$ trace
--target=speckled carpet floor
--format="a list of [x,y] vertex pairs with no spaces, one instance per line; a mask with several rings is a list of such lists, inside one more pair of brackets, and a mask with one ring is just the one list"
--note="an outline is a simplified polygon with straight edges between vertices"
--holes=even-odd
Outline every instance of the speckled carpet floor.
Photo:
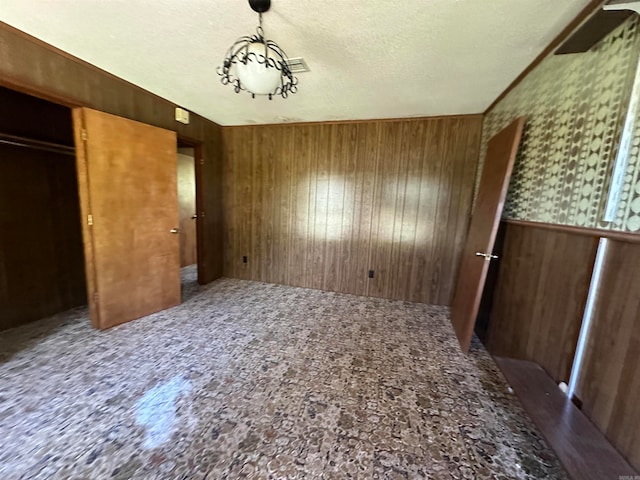
[[228,279],[222,279],[203,287],[196,286],[194,268],[187,268],[183,305],[106,331],[92,330],[85,307],[0,334],[0,479],[403,479],[566,478],[559,463],[527,418],[488,354],[476,340],[469,356],[461,355],[444,308]]

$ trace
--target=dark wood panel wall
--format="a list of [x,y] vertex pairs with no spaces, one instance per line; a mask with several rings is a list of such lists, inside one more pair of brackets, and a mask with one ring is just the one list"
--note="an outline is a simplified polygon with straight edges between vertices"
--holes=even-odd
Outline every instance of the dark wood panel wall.
[[568,382],[589,288],[593,265],[597,248],[597,238],[545,229],[502,223],[506,233],[499,261],[499,271],[486,341],[489,350],[493,355],[533,361],[541,365],[556,382]]
[[0,133],[29,138],[52,143],[74,147],[72,121],[70,108],[47,101],[0,86]]
[[0,144],[0,331],[86,303],[86,293],[77,182],[75,171],[75,157]]
[[[73,149],[68,147],[66,154],[0,143],[0,330],[17,326],[86,303],[86,293],[78,195]],[[71,109],[0,87],[0,136],[9,135],[73,147]]]
[[584,412],[636,469],[640,468],[640,361],[640,237],[604,231],[521,222],[517,224],[507,222],[502,224],[506,231],[487,336],[487,347],[493,355],[530,360],[540,364],[555,380],[568,382],[592,275],[598,241],[603,237],[609,237],[584,358],[575,395],[581,400]]
[[594,307],[592,324],[576,395],[582,400],[583,410],[636,469],[640,469],[640,244],[609,239],[603,266],[597,299]]
[[[449,304],[468,223],[481,133],[481,116],[465,116],[413,120],[224,128],[225,202],[225,276],[365,295],[439,304]],[[369,269],[374,271],[374,278],[368,278]]]
[[174,131],[182,138],[202,142],[203,164],[201,170],[203,202],[205,214],[199,221],[204,240],[200,258],[202,266],[200,282],[208,282],[222,275],[222,189],[221,126],[192,113],[190,125],[182,125],[174,120],[174,110],[176,105],[54,48],[0,21],[0,85],[32,94],[70,106],[84,106]]

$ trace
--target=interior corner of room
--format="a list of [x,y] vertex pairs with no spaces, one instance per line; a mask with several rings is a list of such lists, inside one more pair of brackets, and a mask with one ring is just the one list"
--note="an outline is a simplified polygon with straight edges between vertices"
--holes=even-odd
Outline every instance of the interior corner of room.
[[[143,321],[151,314],[171,315],[172,307],[189,306],[188,299],[211,303],[240,287],[227,285],[218,293],[214,285],[226,279],[308,289],[408,305],[431,306],[443,313],[457,352],[489,352],[566,471],[575,478],[604,478],[604,474],[636,475],[640,467],[640,321],[640,109],[640,1],[584,1],[564,30],[482,110],[449,115],[290,122],[275,108],[279,121],[223,125],[96,67],[0,21],[0,157],[0,336],[26,331],[45,319],[72,310],[105,334],[105,344],[112,327]],[[241,296],[247,309],[259,300]],[[383,308],[377,302],[361,309]],[[295,96],[304,96],[304,81]]]

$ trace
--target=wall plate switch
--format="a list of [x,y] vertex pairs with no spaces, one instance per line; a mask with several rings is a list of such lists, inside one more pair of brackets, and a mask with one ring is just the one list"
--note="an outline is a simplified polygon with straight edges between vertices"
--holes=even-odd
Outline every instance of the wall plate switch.
[[175,111],[175,120],[181,123],[185,124],[189,124],[189,111],[176,106]]

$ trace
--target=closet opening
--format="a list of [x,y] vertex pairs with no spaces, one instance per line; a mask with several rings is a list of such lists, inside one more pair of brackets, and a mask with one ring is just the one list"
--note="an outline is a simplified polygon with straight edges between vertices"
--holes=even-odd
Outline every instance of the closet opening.
[[0,330],[12,328],[87,304],[85,273],[72,120],[70,108],[3,87],[0,87],[0,162],[0,277]]
[[[89,304],[88,286],[83,237],[84,220],[92,223],[93,214],[82,216],[78,175],[78,157],[74,139],[74,111],[70,105],[63,105],[0,85],[0,108],[4,115],[0,116],[0,257],[0,331],[19,326]],[[179,230],[180,266],[182,270],[182,302],[191,297],[204,278],[202,239],[204,220],[200,174],[201,170],[202,146],[198,141],[179,137],[175,150],[177,159],[175,172],[179,217],[170,221],[171,230]],[[86,155],[87,143],[81,152]]]

